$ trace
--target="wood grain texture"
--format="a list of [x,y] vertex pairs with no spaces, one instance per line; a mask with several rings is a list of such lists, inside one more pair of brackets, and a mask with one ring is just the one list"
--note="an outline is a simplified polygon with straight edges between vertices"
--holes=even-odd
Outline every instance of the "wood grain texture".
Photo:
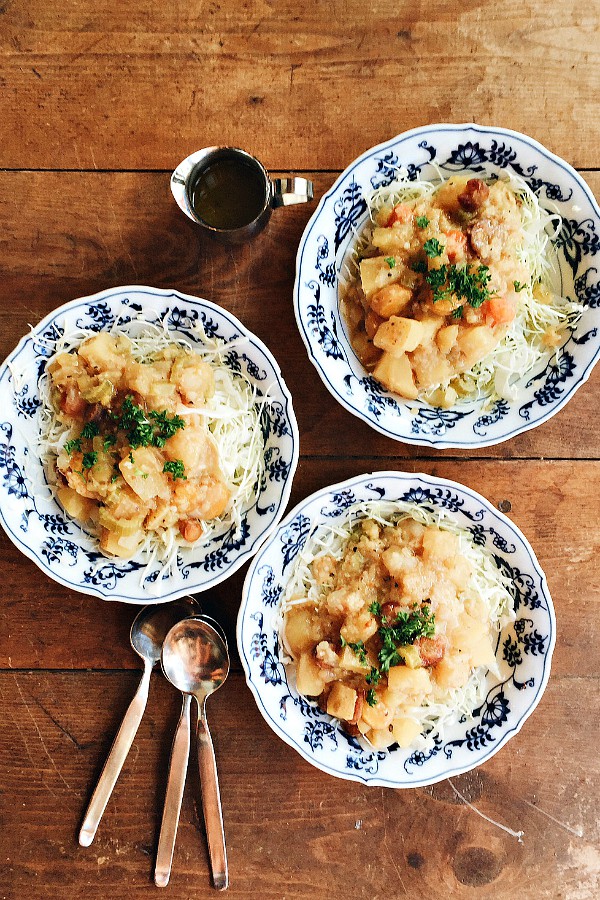
[[[389,468],[424,472],[461,482],[485,495],[493,505],[508,499],[512,506],[510,516],[530,541],[546,574],[557,615],[559,637],[552,669],[560,675],[591,676],[598,672],[596,649],[600,643],[600,533],[600,496],[591,488],[600,478],[600,462],[588,462],[442,461],[438,462],[405,460],[399,465],[391,464]],[[138,667],[139,662],[128,645],[129,628],[136,611],[132,608],[67,591],[42,574],[2,534],[0,544],[8,563],[5,567],[5,598],[0,615],[6,626],[0,633],[0,668],[108,669]],[[302,459],[292,492],[291,505],[324,486],[376,468],[372,457],[347,460]],[[232,648],[235,644],[235,625],[246,567],[202,599],[208,613],[216,615],[227,628]],[[40,584],[40,589],[23,588],[24,572],[28,582]]]
[[[433,787],[400,792],[326,777],[275,736],[259,714],[236,659],[228,683],[208,704],[219,766],[231,872],[230,896],[252,900],[387,900],[409,896],[437,900],[595,900],[600,894],[598,754],[600,603],[599,371],[550,422],[504,444],[479,451],[432,451],[392,442],[355,419],[334,401],[309,362],[291,311],[296,249],[315,203],[277,211],[267,230],[249,245],[231,250],[204,239],[174,205],[168,174],[189,152],[214,143],[238,144],[257,154],[274,175],[302,171],[314,180],[317,200],[358,153],[409,128],[429,123],[472,121],[522,130],[582,170],[592,190],[600,196],[600,49],[597,8],[585,2],[527,0],[446,2],[319,0],[301,5],[291,0],[96,1],[0,0],[0,360],[32,325],[65,301],[121,284],[147,284],[207,297],[233,312],[274,351],[293,396],[301,434],[301,457],[290,504],[339,479],[378,469],[421,471],[463,482],[493,502],[511,501],[510,518],[525,532],[546,572],[557,615],[557,640],[550,681],[539,707],[508,745],[479,769]],[[171,739],[179,711],[179,696],[155,673],[147,713],[91,849],[79,849],[75,839],[84,808],[141,672],[127,637],[135,609],[66,590],[40,573],[1,533],[0,538],[0,772],[0,900],[136,900],[156,895],[152,875]],[[204,833],[196,812],[199,784],[191,767],[169,892],[174,900],[211,897]],[[202,599],[205,609],[224,622],[232,647],[244,569]],[[497,823],[525,833],[523,844],[464,805],[456,791]]]
[[172,167],[191,151],[217,143],[241,145],[255,152],[269,168],[341,169],[364,149],[403,131],[425,123],[474,121],[513,128],[530,134],[576,166],[596,166],[600,129],[595,107],[600,85],[596,22],[591,5],[582,2],[553,4],[551,17],[543,0],[495,2],[470,0],[460,6],[439,0],[426,3],[378,1],[367,8],[360,0],[306,3],[301,9],[292,1],[249,0],[240,5],[214,0],[149,6],[141,0],[121,5],[111,2],[53,5],[37,0],[9,1],[0,6],[0,121],[4,122],[0,167],[150,169]]
[[[475,771],[429,788],[392,791],[334,779],[313,768],[275,736],[261,718],[240,675],[234,674],[209,704],[209,717],[216,745],[230,864],[230,896],[272,899],[322,897],[344,900],[349,895],[370,900],[422,896],[430,899],[521,896],[524,900],[592,898],[600,885],[595,865],[598,831],[594,801],[595,781],[600,775],[597,756],[587,761],[578,748],[594,739],[600,710],[597,678],[553,678],[541,704],[519,734],[491,760]],[[170,743],[180,705],[176,693],[159,675],[153,679],[148,710],[92,846],[84,851],[75,844],[85,803],[137,681],[134,673],[42,674],[0,674],[0,694],[5,717],[2,746],[3,789],[17,801],[10,805],[1,864],[2,896],[46,900],[55,884],[60,898],[114,897],[149,897]],[[210,898],[204,835],[196,815],[197,778],[190,767],[169,893],[172,898]],[[506,827],[525,832],[522,844],[466,807],[451,785],[483,813]]]
[[[176,206],[170,194],[168,173],[0,173],[0,220],[7,224],[0,234],[3,275],[0,285],[0,359],[7,355],[28,328],[65,301],[116,285],[141,284],[176,289],[215,301],[234,313],[271,348],[293,395],[301,434],[301,453],[306,456],[364,457],[366,446],[374,458],[456,457],[457,451],[433,451],[396,442],[376,432],[334,402],[310,362],[296,325],[292,307],[296,249],[314,204],[275,211],[267,230],[251,243],[237,248],[225,247],[203,236]],[[473,457],[548,458],[599,458],[600,444],[595,420],[587,412],[600,404],[600,376],[597,371],[559,414],[548,423],[495,447],[467,452]],[[314,174],[316,197],[320,197],[335,178]],[[591,188],[600,194],[600,173],[587,173]]]

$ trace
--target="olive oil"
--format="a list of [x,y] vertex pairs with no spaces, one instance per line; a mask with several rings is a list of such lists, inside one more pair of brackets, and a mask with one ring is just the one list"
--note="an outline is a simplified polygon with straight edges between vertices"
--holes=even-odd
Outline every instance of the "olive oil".
[[243,227],[254,221],[263,210],[266,200],[266,180],[263,175],[255,166],[235,157],[221,157],[215,159],[200,169],[193,180],[189,190],[190,201],[196,215],[201,221],[214,228],[223,229],[234,229]]

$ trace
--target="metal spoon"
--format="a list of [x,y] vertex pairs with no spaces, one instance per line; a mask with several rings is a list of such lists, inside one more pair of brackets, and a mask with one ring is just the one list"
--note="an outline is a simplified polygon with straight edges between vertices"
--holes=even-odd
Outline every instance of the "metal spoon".
[[151,671],[160,658],[163,641],[170,628],[181,619],[200,610],[198,603],[191,597],[177,600],[166,604],[147,606],[137,615],[131,627],[130,638],[132,648],[144,660],[144,672],[136,693],[126,713],[112,746],[85,814],[79,835],[79,844],[87,847],[92,843],[100,821],[137,731],[147,703]]
[[206,718],[205,708],[206,698],[223,684],[229,672],[229,656],[226,643],[215,628],[200,617],[192,617],[184,620],[173,626],[165,638],[162,654],[162,665],[165,675],[173,685],[186,694],[195,696],[198,705],[197,746],[203,808],[214,887],[222,891],[228,887],[228,875],[226,849],[217,772],[213,746]]
[[[188,766],[191,727],[190,722],[191,694],[184,693],[181,713],[174,735],[170,758],[166,792],[157,851],[154,875],[155,884],[160,887],[166,887],[170,878],[177,832]],[[210,616],[204,614],[194,617],[213,627],[220,634],[227,647],[227,641],[225,632],[218,622]]]

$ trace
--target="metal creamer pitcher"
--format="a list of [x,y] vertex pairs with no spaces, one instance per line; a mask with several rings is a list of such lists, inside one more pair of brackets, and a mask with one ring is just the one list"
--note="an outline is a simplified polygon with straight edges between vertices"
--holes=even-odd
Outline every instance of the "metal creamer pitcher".
[[295,177],[271,179],[268,172],[258,159],[241,149],[233,147],[209,147],[195,152],[180,163],[171,176],[171,190],[178,205],[188,217],[214,238],[224,243],[235,244],[243,243],[258,234],[267,224],[274,208],[307,202],[313,198],[313,183],[302,177]]

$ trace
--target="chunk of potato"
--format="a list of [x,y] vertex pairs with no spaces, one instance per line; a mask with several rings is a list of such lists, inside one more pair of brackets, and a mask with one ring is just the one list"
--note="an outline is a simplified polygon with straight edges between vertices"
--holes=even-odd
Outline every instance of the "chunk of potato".
[[375,749],[385,749],[397,741],[392,732],[387,728],[382,729],[372,729],[366,733],[366,737]]
[[472,573],[472,569],[471,565],[467,559],[458,554],[455,558],[446,562],[448,576],[459,592],[466,589],[469,583]]
[[157,498],[167,500],[170,496],[170,489],[166,478],[163,473],[164,460],[159,451],[151,447],[139,447],[119,463],[119,468],[123,477],[132,489],[142,500],[147,501]]
[[357,692],[348,686],[339,681],[334,683],[330,693],[327,699],[327,713],[337,718],[347,721],[351,720],[354,716],[354,712],[357,698]]
[[396,547],[392,546],[382,552],[381,557],[384,564],[390,575],[396,578],[403,578],[408,572],[413,571],[419,567],[419,560],[411,551],[409,547]]
[[428,670],[424,668],[417,668],[413,669],[406,666],[394,666],[389,668],[388,677],[388,686],[391,691],[401,691],[406,695],[415,696],[415,697],[429,693],[431,689],[431,681]]
[[447,653],[433,669],[435,679],[438,685],[443,688],[461,688],[466,682],[470,673],[469,659],[463,654],[457,651],[452,651]]
[[388,707],[378,699],[376,706],[371,706],[365,703],[362,710],[361,716],[362,720],[366,723],[373,729],[378,729],[385,728],[391,722],[391,716]]
[[409,399],[417,399],[418,391],[416,387],[412,368],[409,359],[405,355],[395,356],[390,353],[385,352],[373,370],[374,377],[390,390]]
[[412,290],[397,283],[393,283],[386,286],[373,295],[370,300],[371,309],[386,320],[392,316],[396,316],[403,311],[410,302],[412,298]]
[[483,666],[490,667],[494,665],[496,658],[490,637],[486,635],[475,645],[471,648],[470,659],[470,663],[472,667]]
[[311,653],[302,653],[298,660],[296,668],[296,686],[299,693],[308,696],[318,696],[322,693],[326,680],[323,672],[317,664]]
[[365,296],[369,299],[371,295],[378,291],[386,285],[396,282],[400,279],[403,266],[401,265],[390,266],[384,257],[374,257],[361,260],[360,269],[361,283]]
[[494,332],[486,325],[474,325],[465,327],[461,329],[457,339],[457,343],[463,357],[460,363],[461,370],[469,369],[488,354],[497,345],[498,339]]
[[426,345],[421,345],[411,354],[410,359],[417,382],[421,388],[425,388],[446,382],[455,374],[455,370],[450,364],[445,356],[441,354],[434,341]]
[[456,342],[459,330],[459,324],[452,324],[439,329],[436,336],[436,342],[441,352],[445,354],[448,354]]
[[388,320],[381,323],[373,339],[373,343],[379,348],[396,356],[412,351],[421,343],[424,337],[424,329],[422,323],[414,319],[395,316],[391,316]]
[[67,513],[74,518],[82,522],[85,522],[95,517],[98,504],[92,499],[82,496],[70,487],[64,486],[60,486],[57,490],[57,497],[60,503]]
[[135,554],[141,545],[144,539],[144,533],[139,530],[129,535],[120,536],[103,528],[100,538],[100,545],[102,550],[107,553],[122,558],[130,558]]
[[394,740],[397,741],[401,748],[405,748],[409,747],[420,733],[421,728],[417,721],[408,717],[398,717],[393,720],[391,730]]
[[426,561],[435,558],[442,560],[452,559],[458,553],[459,547],[459,541],[457,536],[451,532],[442,530],[434,527],[428,527],[423,535],[423,556]]
[[313,625],[313,604],[305,604],[291,606],[286,613],[285,620],[284,633],[286,642],[292,654],[296,656],[303,652],[310,650],[318,641],[315,639]]
[[364,663],[360,661],[359,657],[349,646],[345,646],[342,651],[339,664],[341,669],[360,674],[368,673],[371,667],[369,662],[366,659]]

